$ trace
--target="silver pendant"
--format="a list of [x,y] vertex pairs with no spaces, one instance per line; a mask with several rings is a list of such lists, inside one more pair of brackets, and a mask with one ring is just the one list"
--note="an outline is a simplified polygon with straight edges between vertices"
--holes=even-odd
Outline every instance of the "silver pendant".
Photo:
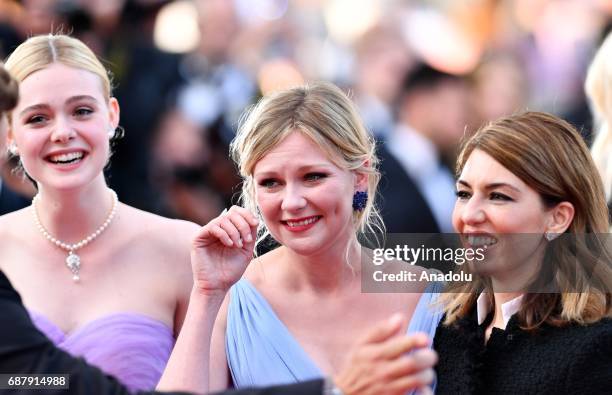
[[72,251],[69,251],[69,253],[66,259],[66,265],[72,273],[73,275],[73,280],[76,282],[80,280],[80,278],[79,274],[81,261],[80,262],[80,257]]

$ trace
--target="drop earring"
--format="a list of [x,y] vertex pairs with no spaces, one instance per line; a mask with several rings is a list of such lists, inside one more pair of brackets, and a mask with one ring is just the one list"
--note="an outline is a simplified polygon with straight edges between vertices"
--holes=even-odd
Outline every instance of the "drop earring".
[[8,152],[13,156],[18,156],[19,154],[18,147],[14,144],[16,143],[11,143],[8,147]]
[[354,211],[362,211],[365,209],[368,199],[368,195],[367,191],[356,191],[353,196],[353,198],[352,207]]
[[548,231],[544,233],[546,234],[544,235],[547,241],[550,242],[557,238],[557,236],[560,234],[549,232]]

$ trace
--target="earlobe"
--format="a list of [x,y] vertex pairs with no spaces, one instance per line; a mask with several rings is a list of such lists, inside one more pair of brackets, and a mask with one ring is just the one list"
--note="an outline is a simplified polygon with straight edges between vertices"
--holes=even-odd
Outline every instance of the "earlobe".
[[8,149],[9,153],[13,156],[18,156],[19,154],[18,148],[17,147],[14,142],[13,142],[8,145]]
[[355,180],[354,187],[356,191],[363,191],[368,189],[368,175],[365,173],[357,171],[355,174]]
[[549,226],[546,233],[556,234],[560,234],[565,232],[569,227],[574,217],[575,211],[574,207],[571,203],[567,202],[561,202],[552,209]]
[[6,137],[5,142],[9,153],[13,156],[18,156],[19,154],[18,148],[13,137],[12,129],[8,128]]

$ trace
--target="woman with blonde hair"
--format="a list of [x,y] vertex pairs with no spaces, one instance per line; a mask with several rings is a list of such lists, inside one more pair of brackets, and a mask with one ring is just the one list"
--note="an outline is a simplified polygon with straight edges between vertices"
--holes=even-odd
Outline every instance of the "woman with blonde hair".
[[457,199],[453,216],[454,227],[468,246],[486,249],[484,262],[473,262],[466,270],[474,273],[473,281],[453,284],[440,299],[446,314],[435,335],[434,346],[441,357],[437,369],[437,394],[476,393],[534,393],[549,394],[572,393],[608,393],[612,384],[612,261],[607,231],[609,226],[602,184],[588,150],[577,131],[568,123],[552,115],[535,112],[529,112],[496,120],[483,127],[464,143],[457,162]]
[[[412,319],[402,325],[401,332],[406,333],[421,331],[432,335],[439,318],[427,308],[435,292],[425,292],[423,284],[410,284],[404,293],[362,293],[362,260],[371,257],[371,251],[361,246],[358,237],[362,232],[380,227],[380,220],[373,202],[379,178],[374,143],[362,124],[352,102],[339,88],[327,83],[315,83],[275,93],[263,98],[246,116],[230,149],[243,178],[242,201],[244,207],[234,207],[207,225],[227,250],[213,259],[223,259],[227,256],[249,261],[253,257],[238,253],[244,243],[253,241],[249,232],[252,213],[257,213],[259,225],[258,241],[269,235],[281,246],[252,260],[243,278],[232,288],[215,325],[211,349],[211,382],[213,390],[227,387],[231,380],[236,387],[257,386],[301,381],[333,374],[349,359],[350,345],[377,322],[394,313],[401,313]],[[407,390],[425,386],[432,378],[430,370],[425,369],[415,377],[414,366],[400,360],[395,371],[372,373],[405,378],[403,385],[388,389],[389,393],[403,393]],[[424,270],[417,266],[408,266],[407,270],[416,274]]]
[[[212,259],[216,252],[225,250],[213,233],[215,223],[200,228],[191,247],[193,272],[196,280],[191,291],[188,309],[173,351],[158,387],[160,389],[190,391],[201,393],[208,391],[208,374],[210,342],[213,323],[229,287],[243,274],[247,261],[226,267],[224,259]],[[357,342],[345,367],[336,376],[287,386],[257,390],[240,391],[240,394],[315,394],[343,393],[347,395],[370,394],[390,394],[389,388],[401,389],[419,384],[429,384],[425,371],[430,370],[435,362],[434,351],[415,353],[405,358],[404,353],[427,345],[427,338],[423,336],[404,337],[397,335],[403,321],[401,317],[393,316],[375,327]],[[12,324],[0,326],[0,371],[49,375],[54,372],[70,375],[68,387],[61,393],[90,394],[120,394],[135,393],[99,370],[61,351],[35,328],[19,296],[0,267],[0,308],[4,319]],[[0,65],[0,137],[5,137],[5,112],[12,110],[18,104],[18,83]],[[399,363],[412,365],[413,377],[370,375],[372,371],[395,372]],[[107,346],[114,350],[112,342],[118,341],[125,347],[124,337],[131,335],[129,326],[124,327],[121,332],[115,331],[108,325],[99,330],[110,330],[114,336]],[[131,367],[131,372],[145,377],[150,366],[141,364]],[[241,247],[246,254],[252,253],[255,241],[251,239]],[[131,350],[117,350],[125,357],[130,357]],[[134,381],[123,379],[134,389]],[[95,336],[90,336],[89,345],[94,344]],[[148,341],[147,333],[143,332],[144,341]],[[254,221],[251,225],[255,231],[257,225]],[[14,386],[20,387],[18,377]],[[238,393],[230,391],[222,394]],[[101,364],[106,371],[108,366]]]
[[594,118],[594,123],[597,127],[591,151],[594,160],[603,180],[605,194],[608,202],[612,199],[612,132],[611,128],[612,122],[612,33],[609,33],[594,57],[588,69],[585,84],[585,90],[590,102]]
[[33,36],[16,48],[4,66],[19,83],[19,101],[8,117],[9,152],[18,156],[26,174],[35,181],[38,193],[28,208],[0,217],[0,267],[21,294],[35,324],[60,347],[75,355],[81,356],[134,389],[151,389],[155,387],[165,366],[185,315],[192,286],[189,251],[192,239],[198,229],[195,224],[162,218],[122,204],[106,183],[103,172],[110,156],[110,142],[118,134],[119,104],[112,96],[108,73],[88,47],[78,40],[64,35]]

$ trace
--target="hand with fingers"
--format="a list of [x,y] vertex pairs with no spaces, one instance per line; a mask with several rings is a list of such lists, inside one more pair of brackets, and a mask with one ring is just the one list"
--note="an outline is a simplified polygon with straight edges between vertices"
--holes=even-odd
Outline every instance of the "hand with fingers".
[[232,206],[229,210],[224,212],[201,228],[193,242],[191,256],[192,267],[194,279],[194,286],[199,293],[208,295],[225,294],[234,283],[239,280],[253,256],[258,224],[258,220],[255,215],[248,210],[238,206]]
[[429,348],[429,337],[422,333],[407,336],[399,333],[403,325],[404,319],[401,315],[397,314],[372,329],[362,340],[356,343],[351,352],[346,366],[333,380],[337,387],[346,395],[372,395],[376,394],[403,395],[412,390],[418,390],[420,394],[432,394],[429,385],[433,382],[435,375],[433,367],[437,361],[437,353]]

